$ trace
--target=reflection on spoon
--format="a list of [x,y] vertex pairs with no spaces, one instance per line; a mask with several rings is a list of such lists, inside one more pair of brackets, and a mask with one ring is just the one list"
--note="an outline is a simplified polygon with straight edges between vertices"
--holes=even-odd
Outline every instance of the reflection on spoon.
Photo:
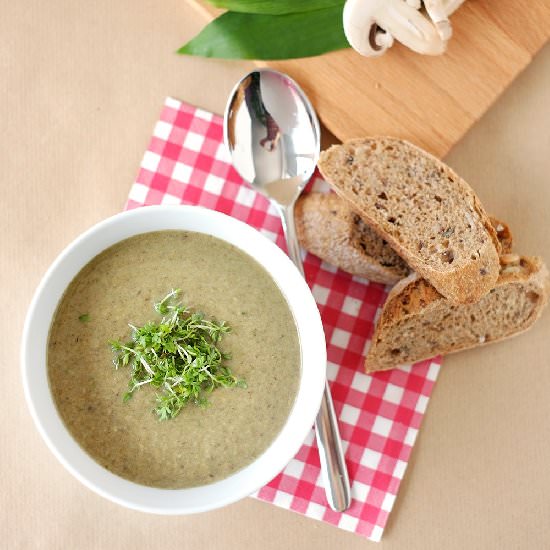
[[266,129],[266,137],[259,141],[260,145],[269,151],[274,151],[280,138],[280,129],[273,117],[265,107],[262,99],[260,87],[260,74],[256,72],[247,77],[243,83],[246,104],[249,110],[253,112],[255,116],[255,120],[263,124]]

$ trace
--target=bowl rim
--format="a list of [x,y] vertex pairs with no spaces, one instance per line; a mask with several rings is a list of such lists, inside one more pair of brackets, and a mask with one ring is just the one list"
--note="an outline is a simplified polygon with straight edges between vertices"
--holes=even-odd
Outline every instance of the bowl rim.
[[[229,504],[254,493],[279,473],[294,456],[310,432],[320,405],[326,379],[326,344],[319,311],[309,287],[287,255],[272,241],[251,226],[225,214],[198,206],[184,205],[161,205],[143,207],[119,213],[95,224],[72,241],[57,257],[43,276],[33,296],[25,319],[21,344],[21,368],[25,398],[37,429],[51,451],[66,469],[89,489],[114,502],[135,510],[166,515],[187,514],[211,510]],[[102,250],[130,236],[162,229],[197,231],[215,236],[235,245],[261,264],[279,287],[294,318],[300,341],[301,373],[297,396],[283,428],[265,451],[249,465],[226,478],[208,485],[183,489],[163,489],[144,486],[124,479],[103,468],[80,447],[61,420],[54,403],[47,379],[47,337],[55,309],[67,285],[84,265]],[[39,333],[39,346],[33,339]],[[47,328],[40,316],[47,318]],[[137,227],[152,227],[144,230]]]

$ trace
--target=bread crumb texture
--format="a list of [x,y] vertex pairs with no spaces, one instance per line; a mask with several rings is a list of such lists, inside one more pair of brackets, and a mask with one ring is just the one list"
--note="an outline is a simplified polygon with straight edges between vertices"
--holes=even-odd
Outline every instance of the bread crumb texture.
[[300,196],[296,204],[295,215],[297,234],[301,245],[313,254],[349,273],[366,278],[373,282],[393,284],[409,274],[410,270],[405,261],[389,246],[387,242],[362,220],[360,216],[350,210],[345,202],[333,193],[318,193],[314,192]]

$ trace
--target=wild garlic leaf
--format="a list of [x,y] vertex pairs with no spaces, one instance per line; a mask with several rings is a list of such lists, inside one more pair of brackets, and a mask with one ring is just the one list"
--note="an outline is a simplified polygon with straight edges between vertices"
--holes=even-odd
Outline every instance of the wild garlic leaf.
[[345,0],[207,0],[216,7],[236,12],[278,15],[292,13],[307,12],[330,7],[339,6],[342,10]]
[[136,390],[145,384],[158,388],[155,411],[160,420],[174,418],[189,401],[201,406],[206,406],[208,402],[206,395],[219,387],[235,387],[246,388],[246,382],[235,377],[224,363],[230,355],[221,351],[217,346],[225,334],[230,333],[230,328],[226,323],[206,319],[202,313],[192,312],[177,301],[179,290],[173,290],[154,306],[156,312],[163,316],[159,323],[150,322],[140,327],[129,325],[132,331],[131,340],[125,343],[118,341],[109,342],[113,352],[113,361],[115,368],[130,367],[130,379],[127,392],[123,395],[123,402],[128,401]]
[[300,58],[320,55],[327,52],[349,47],[344,34],[342,22],[342,6],[338,5],[309,12],[291,13],[283,15],[256,14],[232,12],[226,12],[206,26],[198,35],[178,50],[180,54],[229,59],[246,59],[269,60]]

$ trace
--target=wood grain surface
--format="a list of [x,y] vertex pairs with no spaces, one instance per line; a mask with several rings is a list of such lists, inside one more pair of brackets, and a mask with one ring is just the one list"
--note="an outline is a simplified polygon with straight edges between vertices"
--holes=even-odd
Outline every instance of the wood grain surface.
[[[515,0],[468,0],[452,17],[454,34],[445,55],[434,57],[420,55],[398,44],[379,58],[365,58],[350,49],[328,54],[320,57],[268,63],[273,67],[294,77],[310,96],[324,125],[340,140],[366,135],[390,135],[408,139],[439,156],[445,155],[523,69],[550,37],[550,0],[531,0],[527,3],[519,3]],[[211,18],[215,12],[200,0],[189,0],[198,4],[206,19]]]

